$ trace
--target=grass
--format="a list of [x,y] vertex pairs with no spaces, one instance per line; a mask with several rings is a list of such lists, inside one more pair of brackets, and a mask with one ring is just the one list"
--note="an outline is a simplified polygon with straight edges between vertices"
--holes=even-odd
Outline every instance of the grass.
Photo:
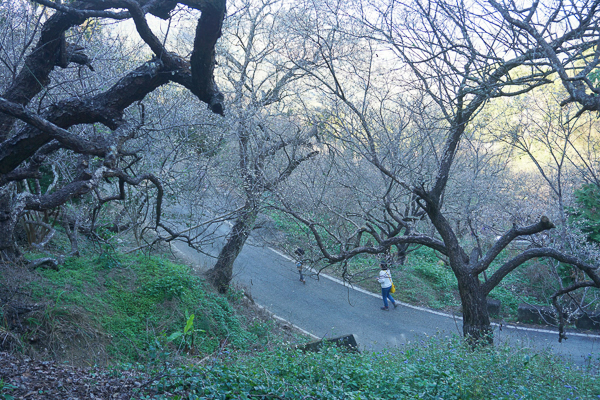
[[458,296],[458,292],[457,281],[450,269],[446,266],[435,256],[433,252],[425,248],[420,248],[415,251],[411,252],[407,261],[404,266],[398,267],[393,271],[394,281],[397,287],[396,295],[399,300],[436,309],[452,310],[458,308],[460,304]]
[[183,346],[183,338],[171,341],[167,340],[172,334],[182,330],[190,316],[194,314],[194,348],[187,351],[197,354],[207,354],[213,352],[226,340],[230,347],[244,349],[258,340],[258,335],[246,329],[227,299],[208,289],[201,278],[187,266],[173,263],[157,257],[135,256],[128,257],[114,253],[93,257],[68,258],[59,271],[43,270],[39,279],[32,283],[32,297],[36,302],[48,304],[44,311],[30,317],[28,321],[32,335],[51,332],[55,333],[54,338],[58,340],[63,327],[70,326],[71,336],[79,337],[80,341],[105,341],[106,353],[102,357],[112,360],[132,362],[144,362],[160,353],[167,353]]
[[598,399],[600,391],[600,376],[562,362],[548,354],[537,355],[527,351],[501,346],[472,350],[464,346],[460,339],[429,338],[423,342],[384,352],[359,354],[347,353],[335,347],[327,347],[319,353],[304,353],[299,350],[281,348],[247,357],[235,355],[203,366],[191,366],[175,369],[153,386],[161,398],[212,399],[266,398],[289,399],[525,399]]

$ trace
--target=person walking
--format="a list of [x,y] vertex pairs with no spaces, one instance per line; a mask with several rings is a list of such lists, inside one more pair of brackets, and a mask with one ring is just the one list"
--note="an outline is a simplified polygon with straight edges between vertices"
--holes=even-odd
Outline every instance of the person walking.
[[387,263],[381,261],[380,265],[381,269],[379,273],[379,277],[375,279],[377,279],[381,286],[382,295],[384,306],[380,308],[385,311],[389,310],[388,305],[388,298],[396,309],[397,303],[391,295],[390,292],[392,288],[393,283],[390,270],[388,268]]
[[306,282],[303,275],[303,265],[302,261],[298,261],[296,264],[300,277],[300,281],[305,284]]
[[[299,259],[296,264],[299,273],[300,279],[300,280],[304,285],[306,282],[303,275],[303,261],[300,259]],[[301,258],[304,254],[305,253],[303,249],[301,248],[299,248],[295,250],[295,254],[296,254]]]

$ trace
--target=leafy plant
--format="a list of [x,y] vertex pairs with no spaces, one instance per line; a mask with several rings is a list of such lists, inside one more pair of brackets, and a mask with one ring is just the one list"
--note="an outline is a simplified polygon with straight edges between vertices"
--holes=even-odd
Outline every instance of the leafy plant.
[[[195,337],[194,320],[195,316],[196,315],[192,314],[188,316],[186,311],[187,320],[185,325],[182,331],[177,331],[173,333],[167,338],[167,342],[172,342],[177,339],[181,338],[182,344],[188,351],[194,349],[194,341]],[[199,330],[199,332],[206,332],[203,330]]]
[[17,389],[17,387],[8,383],[4,382],[4,381],[1,377],[0,380],[0,399],[5,400],[14,400],[14,397],[7,393],[7,391],[11,391],[15,389]]
[[588,77],[592,83],[598,85],[596,84],[600,83],[600,68],[595,68],[597,69],[593,69],[588,75]]

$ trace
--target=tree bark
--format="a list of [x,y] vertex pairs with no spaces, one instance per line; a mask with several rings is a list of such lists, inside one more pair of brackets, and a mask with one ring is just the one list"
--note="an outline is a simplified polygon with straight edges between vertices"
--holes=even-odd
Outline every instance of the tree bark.
[[475,276],[470,274],[465,276],[457,276],[458,281],[458,285],[463,311],[463,334],[466,340],[472,345],[481,344],[493,344],[493,331],[491,327],[487,305],[487,297],[480,284],[479,279]]
[[409,245],[407,244],[396,245],[397,251],[397,262],[401,267],[405,264],[407,256],[407,252]]
[[[7,100],[22,105],[27,105],[45,87],[50,83],[50,74],[54,70],[62,41],[60,39],[69,28],[83,23],[85,19],[72,14],[54,13],[44,25],[36,48],[27,56],[24,66],[9,87],[1,96]],[[15,122],[14,116],[0,113],[0,142],[9,137],[9,133]]]
[[21,211],[17,205],[16,192],[14,184],[9,184],[0,188],[0,262],[9,262],[14,261],[18,258],[20,254],[14,240],[14,232],[18,219],[20,211]]
[[242,249],[254,226],[258,215],[258,207],[255,201],[247,200],[228,237],[226,243],[220,252],[217,261],[212,269],[207,272],[207,277],[209,281],[219,292],[224,294],[228,291],[230,282],[232,278],[233,264]]
[[479,281],[478,274],[470,263],[469,257],[460,245],[456,234],[452,229],[450,222],[441,214],[439,207],[439,197],[433,197],[424,192],[421,197],[427,200],[425,210],[431,221],[442,238],[446,247],[451,269],[457,278],[463,313],[463,334],[466,341],[472,345],[493,343],[493,333],[487,308],[487,293]]

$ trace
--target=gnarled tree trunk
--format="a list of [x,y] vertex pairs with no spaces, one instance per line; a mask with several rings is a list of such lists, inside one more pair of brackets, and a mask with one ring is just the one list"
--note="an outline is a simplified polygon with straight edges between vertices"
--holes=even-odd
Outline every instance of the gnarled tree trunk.
[[229,288],[229,284],[232,278],[233,263],[241,251],[246,241],[254,227],[258,214],[258,205],[253,201],[247,200],[241,212],[227,238],[226,243],[220,252],[217,261],[212,269],[207,272],[207,277],[210,283],[221,293],[226,293]]
[[478,278],[469,274],[465,276],[457,276],[459,290],[463,312],[463,334],[466,340],[472,344],[493,344],[493,330],[492,330],[487,307],[487,300],[486,295],[482,289]]
[[19,212],[17,205],[16,192],[14,184],[9,184],[2,187],[0,187],[0,262],[14,261],[19,257],[20,253],[15,243],[14,236],[14,232],[17,222],[18,222]]

